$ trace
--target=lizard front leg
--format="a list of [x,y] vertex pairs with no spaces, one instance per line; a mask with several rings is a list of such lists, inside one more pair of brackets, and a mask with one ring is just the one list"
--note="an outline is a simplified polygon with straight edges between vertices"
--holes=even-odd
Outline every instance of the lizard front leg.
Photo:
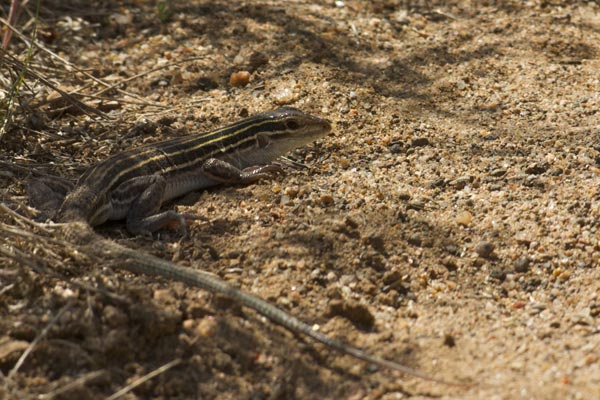
[[212,158],[203,163],[201,170],[203,174],[217,182],[221,183],[238,184],[248,184],[253,183],[261,179],[269,179],[273,177],[273,174],[283,172],[282,168],[276,165],[253,166],[244,169],[240,169],[225,161],[213,158]]

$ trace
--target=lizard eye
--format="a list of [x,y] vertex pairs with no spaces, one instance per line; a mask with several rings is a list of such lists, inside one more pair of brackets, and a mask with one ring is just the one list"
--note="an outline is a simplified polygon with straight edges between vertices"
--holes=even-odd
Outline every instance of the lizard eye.
[[287,129],[292,130],[296,130],[300,128],[300,124],[297,122],[293,120],[289,121],[285,124],[285,125]]

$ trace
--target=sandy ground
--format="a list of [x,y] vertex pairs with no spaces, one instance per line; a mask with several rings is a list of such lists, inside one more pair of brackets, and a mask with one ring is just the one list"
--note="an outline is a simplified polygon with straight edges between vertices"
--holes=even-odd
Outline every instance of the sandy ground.
[[[132,146],[215,128],[246,115],[287,104],[331,120],[335,128],[328,137],[289,156],[310,168],[287,170],[287,176],[245,187],[223,187],[187,196],[165,207],[209,217],[190,226],[191,237],[183,240],[175,233],[162,232],[152,240],[130,237],[122,224],[106,225],[97,231],[121,243],[190,266],[211,271],[229,282],[266,299],[333,336],[440,379],[473,384],[467,388],[441,385],[374,368],[300,339],[217,296],[173,283],[67,259],[51,268],[65,278],[59,279],[0,255],[0,398],[102,399],[176,358],[182,362],[120,397],[124,399],[423,399],[600,399],[600,222],[599,188],[600,160],[600,6],[594,2],[522,1],[477,2],[455,1],[426,6],[426,2],[296,1],[173,1],[160,13],[154,1],[101,2],[92,10],[82,2],[44,2],[38,28],[45,47],[91,75],[87,75],[38,50],[31,65],[65,89],[96,96],[79,98],[110,115],[114,121],[90,119],[34,80],[27,81],[35,96],[26,97],[7,135],[0,139],[1,160],[74,180],[89,164]],[[1,199],[11,205],[26,203],[25,172],[7,170],[0,175]],[[11,378],[7,377],[18,358],[66,304],[70,305]],[[247,87],[231,87],[230,73],[245,70],[251,73]],[[31,34],[31,4],[18,25]],[[13,37],[11,52],[23,56],[26,46]],[[82,290],[71,283],[81,282],[103,291]],[[91,76],[115,86],[108,90]]]

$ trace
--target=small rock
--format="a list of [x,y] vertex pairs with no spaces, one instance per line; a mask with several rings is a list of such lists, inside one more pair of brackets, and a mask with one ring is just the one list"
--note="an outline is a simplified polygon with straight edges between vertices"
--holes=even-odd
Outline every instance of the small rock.
[[444,336],[443,344],[448,347],[454,347],[456,346],[456,342],[454,336],[448,333],[447,332]]
[[278,105],[283,105],[290,104],[297,100],[299,96],[294,89],[296,86],[296,82],[286,83],[286,86],[281,86],[274,92],[272,96],[274,102]]
[[515,235],[515,239],[518,244],[522,245],[529,246],[532,241],[530,232],[521,231],[516,234]]
[[299,192],[299,187],[297,186],[289,186],[291,187],[286,187],[283,193],[291,198],[294,198],[298,196]]
[[245,87],[249,82],[251,73],[247,71],[240,71],[231,74],[229,84],[230,82],[230,86],[235,87]]
[[481,138],[482,140],[487,141],[493,141],[498,139],[499,137],[499,135],[495,133],[485,133]]
[[207,91],[218,88],[218,83],[213,79],[209,77],[200,77],[196,82],[195,86],[200,90],[205,91]]
[[414,201],[410,201],[407,205],[407,209],[418,210],[416,211],[424,210],[425,208],[425,203],[421,200],[412,200]]
[[329,309],[326,315],[331,317],[336,316],[341,316],[347,318],[348,320],[364,329],[369,330],[374,326],[375,320],[373,315],[366,306],[353,301],[333,300],[329,304]]
[[288,205],[293,203],[289,195],[285,194],[281,196],[280,200],[280,204],[284,206]]
[[321,206],[328,206],[334,203],[334,199],[332,195],[330,194],[323,194],[319,197],[318,202]]
[[533,163],[529,165],[525,168],[524,172],[531,175],[538,175],[543,173],[548,169],[548,165],[545,163]]
[[351,161],[344,157],[340,157],[338,160],[338,165],[342,168],[346,169],[346,168],[350,167],[351,163]]
[[248,62],[248,66],[251,73],[260,67],[268,63],[269,59],[267,55],[263,53],[259,52],[254,52],[250,57],[249,61]]
[[488,259],[492,257],[495,248],[493,244],[489,242],[483,241],[481,241],[476,245],[475,250],[479,257]]
[[463,226],[467,226],[471,223],[473,218],[472,214],[468,211],[464,211],[460,213],[459,213],[455,219],[456,223]]
[[451,256],[446,256],[442,261],[442,265],[444,265],[448,271],[456,271],[458,268],[458,266],[456,262]]
[[417,246],[421,246],[422,242],[422,241],[421,237],[418,234],[414,234],[410,236],[409,237],[407,240],[411,245]]
[[522,256],[524,257],[521,257],[515,261],[514,268],[515,272],[518,272],[523,273],[527,272],[530,264],[530,259],[526,256]]
[[211,316],[206,317],[201,319],[196,326],[194,330],[197,335],[203,338],[208,338],[213,337],[217,334],[218,330],[218,326],[217,322],[215,318]]
[[382,235],[376,234],[370,234],[366,239],[367,243],[374,249],[377,251],[382,252],[385,250],[384,243],[384,239]]
[[402,152],[402,147],[398,144],[392,144],[389,149],[392,154],[398,154]]
[[511,309],[515,310],[524,308],[527,304],[526,302],[521,300],[517,300],[511,305]]
[[388,271],[384,273],[382,280],[385,285],[389,285],[397,281],[401,281],[402,279],[402,275],[400,271],[396,270],[391,270],[393,271]]
[[384,271],[386,268],[386,264],[385,260],[383,256],[377,252],[370,250],[371,251],[366,251],[362,253],[359,257],[360,262],[369,267],[377,271]]
[[490,172],[490,176],[496,177],[500,177],[504,176],[507,172],[507,169],[503,168],[497,168],[499,169],[495,169]]
[[461,255],[461,251],[460,247],[456,244],[452,243],[450,243],[443,247],[445,251],[455,256],[460,257]]
[[[175,121],[176,123],[177,119],[175,116],[163,116],[163,117],[157,120],[157,124],[164,126],[171,126]],[[154,130],[155,132],[156,130],[156,126]]]
[[470,176],[462,176],[450,182],[450,185],[455,187],[460,190],[467,186],[472,180]]
[[562,175],[564,171],[563,170],[562,168],[553,168],[549,170],[548,171],[548,175],[553,176],[558,176]]
[[403,201],[407,201],[411,199],[411,194],[408,192],[402,192],[398,193],[398,199]]
[[490,273],[490,278],[495,279],[501,282],[504,282],[506,278],[506,272],[499,268],[494,268]]
[[416,138],[412,139],[411,144],[412,147],[422,147],[427,146],[430,144],[429,139],[425,137],[420,137],[422,138]]
[[446,186],[447,180],[444,178],[440,178],[442,177],[435,179],[434,181],[430,183],[430,187],[433,188],[441,188],[445,186]]

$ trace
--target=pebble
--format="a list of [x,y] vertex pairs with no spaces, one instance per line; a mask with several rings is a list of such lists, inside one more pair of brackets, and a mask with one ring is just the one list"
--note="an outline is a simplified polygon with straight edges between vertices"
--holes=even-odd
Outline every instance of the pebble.
[[472,214],[468,211],[463,211],[458,214],[455,219],[456,223],[463,226],[467,226],[471,223],[473,218]]
[[454,347],[456,346],[456,342],[454,336],[448,333],[447,332],[444,336],[443,344],[448,347]]
[[455,260],[450,256],[446,256],[442,261],[442,265],[444,265],[448,271],[456,271],[458,268],[458,266]]
[[337,275],[332,271],[331,271],[327,273],[326,278],[329,282],[333,282],[338,280]]
[[487,259],[492,257],[495,247],[492,243],[484,241],[480,241],[475,247],[475,251],[479,257],[485,258]]
[[215,318],[210,316],[201,319],[195,327],[194,331],[198,336],[203,337],[214,337],[218,331],[218,324]]
[[205,91],[209,91],[218,87],[218,83],[212,78],[208,77],[201,77],[196,80],[195,86],[200,90]]
[[322,194],[318,199],[318,203],[322,206],[328,206],[334,203],[334,197],[330,194]]
[[515,240],[518,244],[523,245],[529,246],[532,241],[530,235],[526,232],[519,232],[514,236]]
[[420,200],[412,200],[414,201],[410,201],[407,205],[407,209],[417,210],[418,211],[423,210],[425,209],[425,205],[424,201]]
[[291,198],[294,198],[298,196],[300,190],[298,186],[288,186],[290,187],[286,187],[283,193]]
[[311,279],[316,280],[321,276],[321,270],[318,268],[316,268],[312,270],[310,274],[311,278]]
[[441,177],[436,179],[430,183],[430,187],[433,188],[442,188],[447,185],[447,180],[444,178]]
[[500,177],[504,176],[507,172],[507,169],[503,168],[499,168],[495,169],[490,172],[490,176],[496,177]]
[[295,82],[291,82],[288,87],[283,87],[278,90],[273,94],[273,98],[274,102],[278,105],[284,105],[292,103],[298,99],[298,94],[295,93],[293,88],[294,88],[296,84]]
[[415,246],[421,246],[422,242],[422,241],[421,237],[417,234],[412,234],[414,235],[410,235],[407,241],[411,244]]
[[250,72],[254,71],[260,67],[268,63],[269,59],[269,57],[265,54],[257,51],[253,53],[252,54],[248,61],[248,67]]
[[538,175],[544,173],[548,168],[548,166],[544,163],[530,163],[524,170],[525,173],[532,175]]
[[382,252],[385,250],[384,245],[384,239],[381,235],[377,234],[370,234],[366,239],[366,241],[371,247],[377,251]]
[[280,205],[285,206],[293,203],[293,202],[289,195],[285,194],[281,196],[280,201]]
[[524,256],[519,258],[515,261],[514,268],[515,272],[518,272],[523,273],[528,271],[530,263],[530,259],[528,257]]
[[401,153],[403,148],[398,143],[391,145],[389,149],[392,154],[397,154]]
[[231,87],[245,87],[249,82],[251,73],[247,71],[238,71],[240,72],[235,72],[231,74],[229,82]]
[[383,256],[377,252],[371,251],[365,251],[360,255],[359,259],[361,263],[368,267],[372,268],[377,271],[385,271],[386,267],[386,263]]
[[558,176],[562,175],[564,171],[563,170],[562,168],[553,168],[547,171],[550,176]]
[[400,200],[407,201],[411,199],[411,194],[408,192],[402,192],[398,193],[398,199]]
[[392,270],[390,271],[386,271],[383,276],[382,280],[385,285],[390,285],[398,281],[402,281],[402,274],[400,271],[396,270]]
[[523,308],[528,304],[526,302],[521,300],[517,300],[511,305],[511,309],[515,310]]
[[412,139],[411,144],[412,147],[421,147],[428,146],[430,143],[429,139],[425,137],[420,137],[422,138],[416,138]]
[[462,176],[450,182],[450,185],[455,187],[460,190],[467,186],[472,180],[473,179],[469,176]]
[[498,268],[495,268],[490,272],[489,277],[495,279],[501,282],[503,282],[505,281],[507,276],[506,272]]
[[350,160],[344,157],[340,157],[338,160],[338,165],[343,168],[348,168],[351,164]]

